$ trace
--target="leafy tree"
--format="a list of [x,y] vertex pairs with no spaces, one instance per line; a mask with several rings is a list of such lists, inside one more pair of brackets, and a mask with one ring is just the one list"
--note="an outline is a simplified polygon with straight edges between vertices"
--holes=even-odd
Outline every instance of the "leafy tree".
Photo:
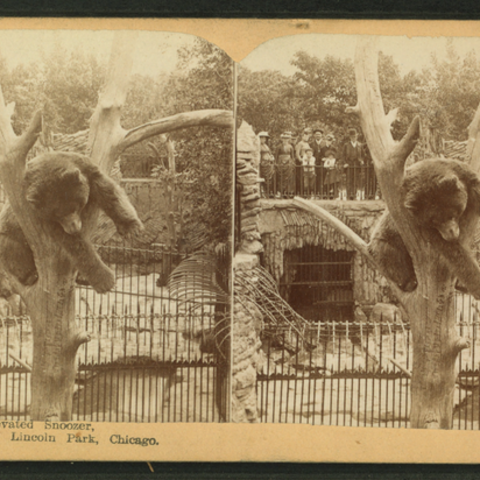
[[231,59],[225,52],[214,45],[197,37],[192,47],[183,47],[178,50],[179,61],[177,65],[178,73],[172,79],[171,85],[167,86],[166,91],[170,93],[175,102],[170,106],[175,112],[216,108],[224,108],[233,109],[233,64]]
[[295,104],[295,81],[291,78],[287,77],[276,71],[267,71],[253,72],[244,67],[240,67],[238,79],[239,98],[238,105],[238,115],[253,127],[255,131],[267,130],[271,136],[279,136],[282,132],[295,128],[299,121]]
[[480,100],[480,65],[473,50],[462,60],[451,44],[447,44],[447,58],[441,61],[436,57],[432,57],[433,71],[432,77],[436,86],[434,90],[435,98],[429,99],[437,106],[438,110],[442,110],[442,121],[439,127],[444,137],[450,139],[465,140],[467,136],[467,128],[473,117]]
[[40,68],[38,64],[34,64],[26,65],[20,64],[11,71],[5,71],[3,76],[4,94],[7,103],[15,102],[15,111],[12,120],[14,130],[18,133],[25,130],[34,111],[41,106],[43,97],[41,89],[41,85],[43,81]]
[[301,105],[305,125],[319,122],[332,127],[339,127],[348,125],[353,120],[345,115],[345,107],[355,102],[356,98],[353,65],[350,59],[342,60],[329,55],[323,60],[301,51],[295,54],[291,62],[298,70],[293,76],[297,86],[297,94],[302,100]]
[[[189,243],[187,249],[202,247],[213,250],[230,243],[232,216],[232,207],[231,203],[233,174],[232,159],[232,131],[209,127],[197,127],[172,133],[169,137],[175,142],[177,175],[175,181],[178,189],[184,196],[185,209],[182,224],[182,235]],[[222,50],[203,40],[197,39],[191,47],[179,49],[178,70],[171,76],[158,97],[163,103],[163,115],[171,115],[192,110],[217,108],[233,110],[233,62]],[[169,175],[159,167],[153,174],[158,177]]]
[[78,51],[68,54],[60,49],[45,60],[42,70],[43,78],[42,93],[46,107],[46,117],[53,131],[65,133],[73,133],[88,128],[88,123],[98,101],[99,92],[104,81],[104,67],[100,65],[94,56],[86,56]]
[[164,86],[168,79],[166,75],[162,74],[155,78],[145,75],[136,74],[132,77],[125,105],[125,109],[122,113],[122,124],[126,128],[130,128],[136,125],[144,123],[168,115],[166,107],[166,101],[163,95]]
[[[358,121],[345,114],[345,108],[356,103],[353,64],[349,59],[343,60],[331,55],[321,59],[299,50],[290,61],[297,69],[292,76],[285,76],[276,71],[253,72],[241,67],[239,77],[239,114],[258,131],[267,129],[271,136],[278,137],[284,130],[293,130],[297,132],[306,126],[322,126],[340,137],[347,126],[359,126]],[[465,140],[468,126],[480,101],[480,63],[472,50],[463,59],[449,43],[447,47],[447,57],[441,60],[432,55],[430,64],[420,71],[412,71],[403,76],[392,57],[379,52],[379,81],[383,94],[385,112],[398,107],[399,114],[391,129],[395,139],[403,137],[414,115],[422,117],[422,134],[433,146],[441,138],[453,140]]]

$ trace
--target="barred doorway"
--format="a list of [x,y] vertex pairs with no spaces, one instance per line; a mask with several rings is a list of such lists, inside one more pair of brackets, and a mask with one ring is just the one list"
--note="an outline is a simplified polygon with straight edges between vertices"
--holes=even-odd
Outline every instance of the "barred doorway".
[[306,319],[316,322],[321,321],[348,321],[353,320],[353,311],[354,305],[352,272],[353,260],[353,252],[342,250],[336,251],[319,246],[307,245],[302,248],[284,251],[284,274],[280,283],[280,292],[283,298],[300,314]]

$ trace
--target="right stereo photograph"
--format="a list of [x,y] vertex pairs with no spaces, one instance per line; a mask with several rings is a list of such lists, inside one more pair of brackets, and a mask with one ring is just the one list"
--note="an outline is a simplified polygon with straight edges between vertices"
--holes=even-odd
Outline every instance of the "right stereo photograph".
[[237,90],[234,291],[232,342],[232,418],[233,422],[290,423],[343,426],[401,428],[479,429],[480,379],[479,303],[480,285],[478,218],[480,214],[480,38],[446,38],[305,34],[272,39],[255,49],[237,66]]

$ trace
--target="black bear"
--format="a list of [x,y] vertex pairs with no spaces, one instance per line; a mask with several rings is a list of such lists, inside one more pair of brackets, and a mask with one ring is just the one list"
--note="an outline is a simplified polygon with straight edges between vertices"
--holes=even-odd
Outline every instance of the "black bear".
[[[412,219],[428,236],[428,240],[434,248],[443,255],[461,284],[476,297],[480,297],[480,269],[471,250],[472,234],[480,216],[480,179],[468,165],[459,161],[446,159],[429,159],[417,163],[406,169],[401,188],[402,200],[405,207],[412,214]],[[405,291],[413,291],[417,284],[412,260],[403,242],[389,213],[385,212],[374,231],[369,246],[370,253],[385,269],[389,277],[393,280]]]
[[[62,246],[79,272],[97,292],[103,293],[113,288],[115,281],[114,273],[103,263],[92,244],[85,234],[83,224],[94,208],[100,208],[113,220],[119,233],[123,235],[141,230],[143,226],[124,191],[111,179],[100,171],[88,157],[74,153],[58,152],[41,154],[28,163],[22,186],[22,192],[37,216],[48,223],[48,230],[56,243]],[[33,254],[10,206],[7,204],[0,215],[0,264],[3,269],[12,274],[24,285],[33,285],[38,278]]]

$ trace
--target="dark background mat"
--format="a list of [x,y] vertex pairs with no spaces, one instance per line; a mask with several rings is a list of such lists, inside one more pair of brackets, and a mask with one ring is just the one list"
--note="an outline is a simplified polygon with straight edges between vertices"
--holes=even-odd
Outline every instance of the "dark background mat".
[[206,18],[210,17],[227,18],[357,18],[449,19],[480,19],[480,7],[479,2],[464,0],[432,0],[428,1],[416,0],[300,0],[231,0],[227,1],[203,0],[127,0],[0,0],[0,16],[74,16],[78,17],[93,16],[132,17],[193,17]]
[[0,478],[19,480],[35,479],[48,480],[70,480],[83,479],[114,480],[141,480],[145,479],[184,480],[284,480],[292,479],[299,480],[448,480],[475,480],[480,478],[480,467],[476,465],[409,465],[339,464],[244,464],[238,463],[224,464],[202,463],[177,464],[152,462],[153,473],[145,462],[138,463],[62,462],[13,462],[0,464]]
[[[0,0],[0,16],[95,17],[148,17],[247,18],[343,18],[374,19],[436,19],[469,20],[480,19],[480,2],[475,1],[367,0],[333,0],[327,1],[293,0],[234,0],[226,1],[198,0],[145,0],[139,1],[83,0]],[[480,479],[480,465],[402,465],[346,464],[299,464],[193,463],[184,464],[133,462],[0,462],[0,479],[26,480],[30,479],[61,480],[87,479],[112,480],[155,479],[204,480],[210,479],[259,480],[315,479],[328,480],[467,480]]]

